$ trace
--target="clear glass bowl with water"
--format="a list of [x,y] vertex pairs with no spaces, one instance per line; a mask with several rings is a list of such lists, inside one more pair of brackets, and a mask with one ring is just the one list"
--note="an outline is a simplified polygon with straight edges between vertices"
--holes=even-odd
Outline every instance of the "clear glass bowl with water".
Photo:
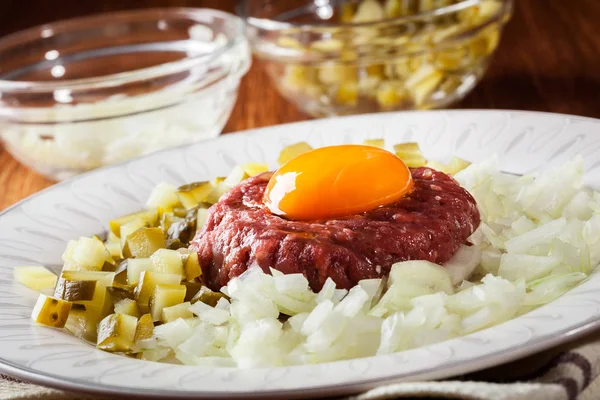
[[161,149],[216,136],[221,132],[230,115],[236,99],[240,79],[248,71],[251,59],[242,21],[234,15],[211,9],[152,9],[98,15],[60,22],[30,29],[0,38],[0,140],[17,159],[44,175],[54,179],[64,179],[78,173]]

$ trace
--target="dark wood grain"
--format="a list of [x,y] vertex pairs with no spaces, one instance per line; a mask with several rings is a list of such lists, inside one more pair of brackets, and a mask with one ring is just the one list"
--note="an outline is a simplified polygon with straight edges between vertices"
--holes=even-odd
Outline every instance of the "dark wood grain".
[[[566,113],[600,118],[600,104],[597,99],[600,92],[600,58],[597,50],[600,46],[600,3],[596,0],[516,0],[514,15],[506,30],[494,61],[482,82],[457,108],[493,108],[530,110]],[[66,18],[106,11],[148,7],[180,6],[217,8],[232,11],[235,4],[234,0],[96,0],[92,1],[72,0],[0,0],[0,36],[31,26]],[[307,118],[280,97],[256,62],[241,84],[238,103],[224,132],[230,132],[257,127],[301,120]],[[49,186],[52,182],[27,169],[16,161],[0,147],[0,210],[29,195]]]

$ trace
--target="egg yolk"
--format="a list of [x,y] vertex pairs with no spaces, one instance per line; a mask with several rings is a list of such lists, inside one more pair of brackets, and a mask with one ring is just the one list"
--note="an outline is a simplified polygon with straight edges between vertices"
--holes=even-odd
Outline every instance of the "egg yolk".
[[319,148],[299,155],[282,166],[270,179],[264,197],[264,203],[272,213],[294,220],[310,220],[327,219],[361,213],[397,201],[411,191],[414,185],[410,171],[403,161],[395,155],[383,149],[362,145],[341,145]]

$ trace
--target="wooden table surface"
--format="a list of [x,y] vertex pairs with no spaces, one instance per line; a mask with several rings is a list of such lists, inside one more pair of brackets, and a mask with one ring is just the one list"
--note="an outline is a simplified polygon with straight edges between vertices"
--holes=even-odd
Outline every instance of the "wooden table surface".
[[[566,113],[600,118],[600,58],[597,51],[600,46],[600,2],[596,0],[575,0],[567,3],[563,0],[516,0],[514,15],[506,30],[494,60],[485,78],[466,99],[455,107],[460,108],[493,108],[530,110]],[[232,11],[236,1],[228,0],[98,0],[91,1],[72,0],[0,0],[0,36],[28,27],[60,19],[106,11],[146,7],[178,6],[219,8]],[[237,104],[224,132],[230,132],[257,127],[301,120],[307,118],[279,96],[256,62],[242,82]],[[11,157],[0,145],[0,211],[19,200],[53,184],[53,182],[27,169]]]

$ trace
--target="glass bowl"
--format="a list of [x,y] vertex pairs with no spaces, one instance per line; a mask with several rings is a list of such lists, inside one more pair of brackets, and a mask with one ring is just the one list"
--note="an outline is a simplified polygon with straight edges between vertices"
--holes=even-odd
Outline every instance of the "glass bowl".
[[442,108],[464,97],[482,77],[498,44],[503,27],[509,19],[513,0],[357,0],[353,1],[317,0],[309,1],[285,0],[244,0],[237,12],[247,23],[249,41],[254,52],[263,62],[267,72],[283,96],[309,115],[318,117],[395,110]]
[[242,19],[214,9],[153,9],[105,14],[59,22],[22,31],[0,39],[0,138],[7,150],[23,163],[52,179],[63,179],[88,170],[168,147],[217,136],[229,118],[236,99],[240,80],[249,68],[251,60]]

